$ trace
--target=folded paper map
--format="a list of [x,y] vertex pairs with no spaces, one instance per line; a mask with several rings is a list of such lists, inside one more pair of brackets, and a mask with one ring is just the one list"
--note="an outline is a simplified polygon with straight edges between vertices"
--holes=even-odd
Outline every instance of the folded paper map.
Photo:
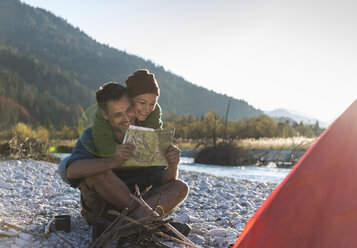
[[166,129],[155,129],[136,126],[130,125],[126,133],[123,143],[126,144],[131,144],[135,146],[135,150],[132,155],[124,164],[124,166],[167,166],[166,154],[168,150],[169,146],[173,144],[174,128]]

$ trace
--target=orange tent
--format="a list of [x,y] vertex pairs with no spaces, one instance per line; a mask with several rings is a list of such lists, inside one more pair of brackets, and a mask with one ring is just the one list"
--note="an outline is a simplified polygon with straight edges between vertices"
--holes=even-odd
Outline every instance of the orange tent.
[[307,248],[311,247],[326,248],[342,248],[357,247],[357,99],[320,137],[293,168],[289,174],[267,199],[248,222],[233,247],[238,248],[252,247],[287,248]]

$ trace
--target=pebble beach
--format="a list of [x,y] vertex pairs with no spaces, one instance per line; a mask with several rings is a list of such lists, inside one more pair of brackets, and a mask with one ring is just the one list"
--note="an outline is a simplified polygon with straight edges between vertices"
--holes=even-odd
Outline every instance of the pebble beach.
[[[57,164],[26,159],[21,160],[0,160],[0,247],[10,247],[14,248],[23,247],[88,247],[91,242],[91,229],[80,215],[80,197],[79,190],[72,188],[61,180],[56,172]],[[179,178],[185,181],[191,189],[187,198],[171,216],[176,221],[188,223],[192,228],[188,238],[198,247],[228,247],[234,243],[249,219],[274,189],[277,185],[223,177],[218,177],[202,173],[180,171]],[[54,232],[53,224],[49,224],[55,215],[71,215],[71,232],[67,233],[63,231]],[[184,247],[186,246],[168,241],[164,243],[172,247]],[[48,234],[44,236],[46,228],[50,230]]]

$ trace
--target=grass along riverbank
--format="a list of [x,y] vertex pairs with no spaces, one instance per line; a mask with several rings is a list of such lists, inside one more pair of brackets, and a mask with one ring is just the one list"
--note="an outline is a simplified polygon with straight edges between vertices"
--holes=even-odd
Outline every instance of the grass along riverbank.
[[[231,143],[242,149],[249,150],[307,150],[318,138],[296,137],[291,138],[271,138],[249,139],[243,139],[235,140]],[[199,150],[205,147],[210,142],[206,142],[195,140],[186,140],[176,139],[175,144],[181,149],[190,150],[197,149]],[[223,140],[218,139],[217,144]]]
[[[252,151],[254,151],[253,159],[259,162],[259,165],[263,165],[266,163],[278,161],[285,161],[283,157],[288,157],[293,153],[306,151],[316,140],[316,138],[295,137],[293,138],[271,138],[235,140],[231,143],[240,150],[246,153]],[[51,153],[71,153],[73,147],[74,147],[76,140],[51,140],[48,142],[43,142],[32,139],[27,139],[23,143],[19,140],[13,139],[0,145],[0,153],[2,157],[15,159],[26,158],[30,158],[54,162]],[[176,139],[174,143],[176,145],[182,150],[183,154],[192,154],[190,155],[182,155],[185,156],[193,156],[195,152],[191,152],[204,149],[210,143],[201,141],[189,140],[184,140]],[[250,164],[256,164],[254,161]],[[210,163],[214,165],[218,163]],[[297,153],[293,156],[296,157]],[[297,156],[300,157],[301,154]]]

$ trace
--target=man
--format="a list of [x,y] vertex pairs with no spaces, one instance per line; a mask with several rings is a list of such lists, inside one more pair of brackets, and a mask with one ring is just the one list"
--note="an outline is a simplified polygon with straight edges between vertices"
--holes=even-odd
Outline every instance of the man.
[[[100,235],[103,230],[103,220],[111,220],[114,218],[106,212],[110,209],[114,209],[118,211],[129,206],[135,189],[134,185],[138,185],[141,191],[147,187],[152,185],[152,188],[144,199],[153,208],[159,200],[162,208],[158,208],[157,213],[161,215],[172,212],[186,197],[188,193],[188,186],[182,181],[177,179],[178,175],[178,165],[180,157],[180,150],[173,146],[170,147],[167,154],[168,167],[144,167],[136,168],[123,166],[124,162],[129,158],[135,147],[129,144],[121,144],[126,131],[129,126],[135,119],[134,113],[126,88],[116,83],[107,83],[96,92],[97,102],[103,116],[109,123],[113,131],[118,142],[117,152],[115,156],[107,158],[100,158],[96,156],[95,146],[93,144],[91,136],[91,128],[86,129],[73,149],[72,154],[61,162],[59,169],[62,178],[66,181],[70,183],[72,187],[78,187],[81,192],[81,196],[82,214],[87,221],[89,225],[93,225],[92,236],[93,239]],[[140,205],[136,204],[130,214],[135,218],[141,218],[150,215],[148,211]]]

